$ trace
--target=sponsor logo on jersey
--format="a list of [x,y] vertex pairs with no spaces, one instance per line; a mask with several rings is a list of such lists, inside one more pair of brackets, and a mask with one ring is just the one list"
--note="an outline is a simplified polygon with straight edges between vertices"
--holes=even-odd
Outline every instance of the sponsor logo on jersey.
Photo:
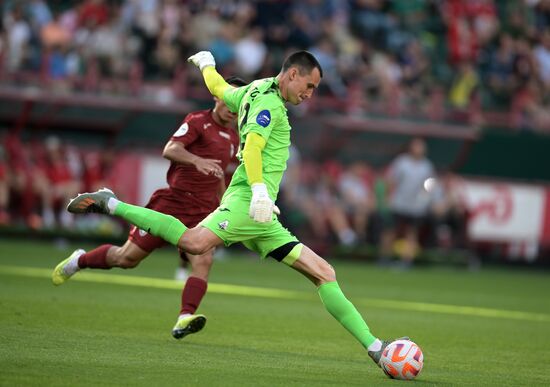
[[256,122],[261,126],[265,128],[266,127],[270,124],[271,118],[270,111],[268,110],[262,110],[258,115],[256,119]]
[[188,124],[185,121],[174,134],[173,137],[179,137],[183,136],[188,132],[189,128]]
[[218,225],[221,230],[226,230],[229,224],[229,221],[227,220],[224,221],[219,223]]
[[219,130],[219,134],[220,136],[225,138],[229,140],[231,139],[231,136],[227,133],[220,131]]

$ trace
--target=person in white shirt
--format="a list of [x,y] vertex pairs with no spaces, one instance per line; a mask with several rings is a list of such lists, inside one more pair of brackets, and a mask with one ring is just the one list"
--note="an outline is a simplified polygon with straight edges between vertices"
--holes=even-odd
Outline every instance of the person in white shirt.
[[397,157],[390,165],[387,176],[390,195],[389,206],[392,214],[390,227],[383,233],[381,244],[381,261],[386,262],[392,251],[397,237],[402,237],[395,246],[402,260],[402,264],[404,268],[410,267],[419,250],[418,233],[419,227],[424,223],[428,214],[430,202],[430,196],[425,187],[425,182],[435,175],[434,167],[426,156],[426,142],[420,138],[413,138],[410,143],[407,152]]

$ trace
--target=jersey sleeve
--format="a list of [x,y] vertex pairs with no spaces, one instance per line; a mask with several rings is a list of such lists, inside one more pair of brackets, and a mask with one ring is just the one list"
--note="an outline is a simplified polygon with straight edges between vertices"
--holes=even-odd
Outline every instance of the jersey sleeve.
[[230,87],[225,90],[224,94],[223,99],[228,108],[231,112],[236,113],[239,111],[239,107],[244,96],[249,87],[248,85],[237,88],[235,87]]
[[251,104],[246,112],[241,125],[241,131],[244,136],[252,132],[259,134],[266,142],[269,138],[272,130],[280,118],[283,106],[279,98],[273,94],[265,94],[267,95],[258,96]]
[[169,140],[181,143],[186,147],[192,143],[199,137],[200,133],[193,121],[193,115],[187,115],[183,122]]

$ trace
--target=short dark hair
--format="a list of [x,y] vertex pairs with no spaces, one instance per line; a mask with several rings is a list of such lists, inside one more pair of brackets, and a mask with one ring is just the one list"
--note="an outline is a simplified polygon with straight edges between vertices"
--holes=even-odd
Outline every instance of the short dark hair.
[[247,84],[244,80],[236,76],[231,76],[225,79],[225,81],[229,84],[233,86],[238,87],[246,86]]
[[287,71],[290,67],[295,66],[299,68],[300,74],[309,73],[316,67],[319,71],[322,79],[323,73],[321,66],[317,60],[314,55],[307,51],[302,50],[295,52],[288,57],[284,62],[282,68],[282,72]]

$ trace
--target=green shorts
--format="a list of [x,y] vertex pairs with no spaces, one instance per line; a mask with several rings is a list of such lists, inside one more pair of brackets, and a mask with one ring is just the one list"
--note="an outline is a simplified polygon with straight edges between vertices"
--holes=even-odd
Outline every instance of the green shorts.
[[221,238],[226,246],[239,242],[249,249],[256,252],[263,258],[267,257],[271,253],[282,247],[287,246],[294,256],[290,263],[286,256],[292,254],[287,250],[285,255],[279,259],[275,256],[275,258],[284,262],[290,264],[296,260],[302,245],[294,235],[280,223],[275,214],[271,222],[263,223],[256,222],[249,217],[249,207],[250,199],[238,197],[237,195],[232,195],[225,199],[218,208],[199,223],[203,227],[207,228]]

